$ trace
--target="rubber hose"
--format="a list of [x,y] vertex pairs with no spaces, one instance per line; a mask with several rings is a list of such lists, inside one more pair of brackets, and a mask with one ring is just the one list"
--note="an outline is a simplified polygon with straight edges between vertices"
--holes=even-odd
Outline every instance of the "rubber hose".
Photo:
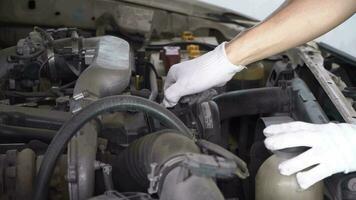
[[170,128],[178,130],[182,134],[193,140],[194,137],[186,126],[172,113],[160,105],[156,103],[140,97],[121,95],[123,96],[116,96],[106,97],[94,102],[81,110],[63,125],[51,142],[43,158],[36,180],[33,200],[43,200],[46,198],[50,179],[55,167],[56,161],[62,153],[69,140],[79,131],[82,126],[95,117],[106,112],[123,111],[136,111],[145,112],[149,115],[157,119],[168,126]]
[[147,175],[151,171],[150,163],[157,163],[157,167],[162,165],[173,157],[187,153],[200,153],[200,150],[193,140],[183,136],[175,130],[162,130],[157,132],[149,134],[138,139],[131,143],[129,147],[122,152],[113,164],[113,177],[116,177],[115,181],[115,185],[119,186],[119,191],[138,191],[143,192],[148,190],[149,182]]
[[205,140],[202,139],[197,141],[198,146],[202,147],[208,150],[225,158],[232,160],[237,164],[237,168],[236,175],[240,178],[244,179],[248,177],[249,176],[249,172],[246,163],[241,159],[229,151],[220,146]]
[[263,88],[241,90],[225,93],[221,95],[216,96],[213,100],[217,103],[219,108],[221,121],[229,118],[248,115],[262,114],[269,113],[284,112],[288,111],[290,102],[290,98],[288,94],[287,90],[283,89],[279,87],[269,87]]
[[0,137],[7,138],[7,139],[12,138],[18,139],[21,140],[36,139],[41,140],[47,142],[51,141],[54,136],[56,132],[57,131],[52,130],[35,128],[25,127],[15,126],[0,124]]
[[57,96],[53,93],[49,92],[24,92],[10,91],[6,91],[4,92],[6,96],[17,97],[32,98],[49,97],[55,97]]

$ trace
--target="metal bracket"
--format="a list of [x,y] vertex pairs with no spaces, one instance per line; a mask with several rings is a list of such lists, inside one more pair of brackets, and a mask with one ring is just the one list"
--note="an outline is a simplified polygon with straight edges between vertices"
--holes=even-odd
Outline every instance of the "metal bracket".
[[107,191],[113,191],[114,187],[113,188],[112,171],[112,166],[109,164],[104,163],[99,161],[95,161],[94,166],[95,169],[101,169],[103,174],[104,181],[105,187]]
[[318,81],[330,99],[345,121],[345,122],[349,123],[356,124],[356,112],[352,106],[347,100],[340,90],[337,85],[334,81],[330,76],[328,72],[323,65],[323,58],[320,51],[314,47],[310,46],[306,46],[298,47],[298,53],[302,59]]

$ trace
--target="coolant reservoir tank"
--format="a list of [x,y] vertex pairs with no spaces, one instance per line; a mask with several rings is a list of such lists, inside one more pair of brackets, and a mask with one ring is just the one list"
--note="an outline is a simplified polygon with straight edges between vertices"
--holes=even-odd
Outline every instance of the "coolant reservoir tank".
[[323,182],[321,181],[315,184],[306,190],[302,190],[297,183],[295,173],[294,175],[286,176],[280,174],[278,168],[278,164],[295,156],[295,154],[279,154],[277,155],[273,155],[266,160],[259,169],[256,178],[256,200],[323,200]]

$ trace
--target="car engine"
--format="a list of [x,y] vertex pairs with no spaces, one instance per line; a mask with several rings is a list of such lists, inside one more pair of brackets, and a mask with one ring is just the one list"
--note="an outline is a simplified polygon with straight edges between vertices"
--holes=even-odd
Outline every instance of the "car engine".
[[[173,36],[152,39],[130,34],[118,35],[99,30],[95,32],[78,28],[46,28],[35,26],[14,44],[0,50],[0,199],[42,199],[139,200],[160,199],[164,200],[193,199],[197,200],[220,199],[254,199],[268,187],[269,182],[281,178],[269,171],[262,172],[262,164],[273,154],[264,147],[263,129],[269,125],[294,121],[304,121],[312,123],[326,123],[332,121],[353,122],[355,115],[356,83],[351,76],[356,75],[355,64],[346,61],[331,50],[308,44],[254,63],[237,75],[223,87],[213,88],[199,94],[183,97],[175,107],[166,109],[162,105],[164,80],[170,68],[175,64],[198,57],[216,46],[227,38],[214,32],[204,34],[183,31]],[[310,192],[314,199],[352,199],[356,197],[355,174],[335,175],[314,186]],[[293,194],[288,189],[293,184],[289,178],[283,192]],[[320,71],[319,65],[325,66],[326,71]]]

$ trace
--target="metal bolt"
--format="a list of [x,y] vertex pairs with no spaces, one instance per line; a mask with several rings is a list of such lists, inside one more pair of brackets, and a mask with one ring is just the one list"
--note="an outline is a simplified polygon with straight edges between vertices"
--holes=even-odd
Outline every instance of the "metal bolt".
[[112,170],[112,166],[110,165],[105,165],[103,168],[103,173],[107,174],[105,175],[110,175]]

